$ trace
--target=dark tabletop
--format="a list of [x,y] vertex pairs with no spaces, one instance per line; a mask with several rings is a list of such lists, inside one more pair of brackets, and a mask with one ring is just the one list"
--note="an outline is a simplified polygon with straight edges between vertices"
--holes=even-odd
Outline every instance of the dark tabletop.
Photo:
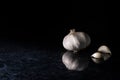
[[[96,50],[92,49],[96,47],[92,47],[88,48],[85,50],[81,51],[77,54],[75,54],[74,59],[80,58],[80,66],[84,67],[83,68],[79,70],[69,70],[65,65],[62,60],[63,55],[65,55],[67,51],[63,48],[59,46],[60,47],[44,47],[44,48],[36,45],[30,44],[32,45],[25,44],[19,43],[21,44],[15,43],[17,44],[8,42],[10,43],[3,41],[5,42],[0,42],[0,80],[52,80],[50,79],[59,80],[111,80],[118,79],[118,77],[119,71],[117,71],[118,67],[115,66],[118,64],[119,64],[119,59],[114,58],[114,52],[113,55],[106,61],[104,61],[98,64],[94,63],[91,58],[90,55]],[[66,54],[70,54],[72,53],[68,53]],[[85,63],[85,67],[84,65]]]

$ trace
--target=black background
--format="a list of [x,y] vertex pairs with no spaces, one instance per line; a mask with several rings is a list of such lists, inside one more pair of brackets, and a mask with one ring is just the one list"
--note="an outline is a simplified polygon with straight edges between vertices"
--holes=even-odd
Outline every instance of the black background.
[[0,40],[4,42],[5,43],[9,43],[26,45],[33,46],[38,46],[41,48],[48,49],[59,49],[59,48],[64,50],[64,48],[62,46],[62,41],[65,35],[69,34],[69,30],[75,28],[77,32],[78,31],[82,31],[87,33],[90,35],[92,42],[90,46],[94,53],[94,51],[96,51],[99,46],[104,44],[108,46],[111,50],[113,54],[112,56],[111,63],[109,63],[109,69],[111,69],[110,77],[111,76],[117,79],[118,79],[118,76],[117,76],[119,73],[118,69],[119,67],[119,54],[118,49],[119,51],[118,42],[119,41],[117,36],[119,35],[117,31],[116,27],[112,26],[110,20],[111,16],[108,16],[110,15],[106,13],[106,10],[104,2],[100,1],[96,1],[96,2],[89,1],[89,2],[50,2],[41,5],[37,5],[26,7],[18,12],[21,15],[11,16],[0,16]]
[[[91,1],[87,2],[83,1],[84,2],[77,2],[74,1],[70,2],[54,2],[56,3],[49,2],[42,5],[36,6],[32,8],[32,6],[28,8],[26,7],[23,9],[22,10],[18,9],[20,15],[10,16],[9,20],[11,21],[9,27],[8,24],[8,17],[3,16],[1,19],[3,27],[1,27],[1,35],[12,40],[25,41],[31,41],[35,42],[37,41],[42,44],[43,43],[47,46],[52,44],[57,45],[61,45],[62,40],[65,35],[68,34],[70,29],[75,28],[77,32],[78,31],[83,31],[89,34],[92,38],[93,39],[98,39],[96,42],[102,41],[103,42],[107,39],[111,37],[110,35],[111,35],[110,27],[108,27],[108,15],[105,15],[104,12],[104,2],[100,1],[92,2]],[[103,44],[105,44],[104,43],[100,43]],[[94,41],[96,40],[92,40]],[[109,41],[111,41],[110,39]]]
[[103,1],[87,1],[89,2],[82,1],[80,2],[70,1],[68,2],[42,2],[42,4],[34,4],[33,2],[33,5],[24,6],[24,8],[18,8],[15,10],[17,15],[13,16],[9,16],[9,20],[10,22],[8,27],[8,16],[1,16],[1,25],[2,23],[0,30],[1,39],[16,42],[14,41],[21,42],[27,44],[41,45],[47,47],[45,46],[52,47],[58,46],[62,47],[62,41],[65,35],[69,33],[69,30],[75,28],[77,32],[78,31],[82,31],[85,32],[89,34],[92,40],[92,45],[99,45],[97,46],[104,44],[110,45],[110,47],[115,46],[114,43],[118,41],[114,40],[116,37],[115,36],[117,35],[115,30],[117,30],[116,27],[111,28],[111,24],[112,24],[110,21],[111,16],[106,12],[107,10]]

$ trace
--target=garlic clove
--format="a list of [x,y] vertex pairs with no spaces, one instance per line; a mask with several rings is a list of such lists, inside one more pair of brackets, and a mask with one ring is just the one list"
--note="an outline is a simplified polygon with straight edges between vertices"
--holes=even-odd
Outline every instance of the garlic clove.
[[111,53],[110,49],[105,45],[103,45],[99,47],[98,50],[100,52],[105,53],[109,53],[111,56]]
[[96,63],[100,63],[104,60],[103,57],[102,53],[99,52],[95,52],[95,53],[91,55],[91,57],[92,61]]
[[90,56],[93,58],[99,59],[103,57],[103,56],[100,52],[96,52]]
[[87,68],[88,64],[88,62],[86,58],[87,57],[79,57],[78,54],[74,54],[73,52],[68,51],[64,53],[62,57],[62,61],[66,68],[69,70],[82,71],[86,68]]
[[97,52],[95,52],[95,53],[91,55],[91,57],[93,61],[93,62],[98,63],[100,63],[107,60],[111,57],[111,55],[107,53]]

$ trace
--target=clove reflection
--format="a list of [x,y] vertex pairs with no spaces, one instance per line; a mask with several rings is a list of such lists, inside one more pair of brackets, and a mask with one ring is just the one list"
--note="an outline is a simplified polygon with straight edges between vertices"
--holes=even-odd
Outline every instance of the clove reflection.
[[96,58],[92,58],[94,57],[91,58],[94,63],[100,63],[105,61],[101,58],[100,59]]
[[82,56],[78,54],[76,54],[73,52],[68,51],[64,53],[62,57],[62,61],[64,65],[65,65],[68,70],[82,71],[87,68],[88,64],[88,60],[87,57],[82,55]]

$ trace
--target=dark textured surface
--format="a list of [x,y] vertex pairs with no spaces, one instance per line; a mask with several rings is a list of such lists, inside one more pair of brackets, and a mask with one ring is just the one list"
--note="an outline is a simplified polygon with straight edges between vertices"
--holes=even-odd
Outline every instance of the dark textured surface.
[[[1,42],[0,45],[0,80],[52,80],[50,79],[55,80],[110,80],[119,79],[113,75],[114,73],[114,69],[113,64],[116,64],[114,63],[113,62],[113,57],[112,57],[108,60],[99,64],[97,64],[93,63],[90,57],[91,52],[91,48],[86,50],[79,53],[80,55],[84,55],[87,57],[89,64],[88,62],[88,67],[86,68],[82,71],[76,71],[68,70],[62,62],[62,55],[63,55],[65,51],[61,49],[54,48],[50,49],[45,49],[47,48],[42,49],[37,46],[32,46],[22,45],[10,43]],[[117,73],[116,71],[115,75]]]

